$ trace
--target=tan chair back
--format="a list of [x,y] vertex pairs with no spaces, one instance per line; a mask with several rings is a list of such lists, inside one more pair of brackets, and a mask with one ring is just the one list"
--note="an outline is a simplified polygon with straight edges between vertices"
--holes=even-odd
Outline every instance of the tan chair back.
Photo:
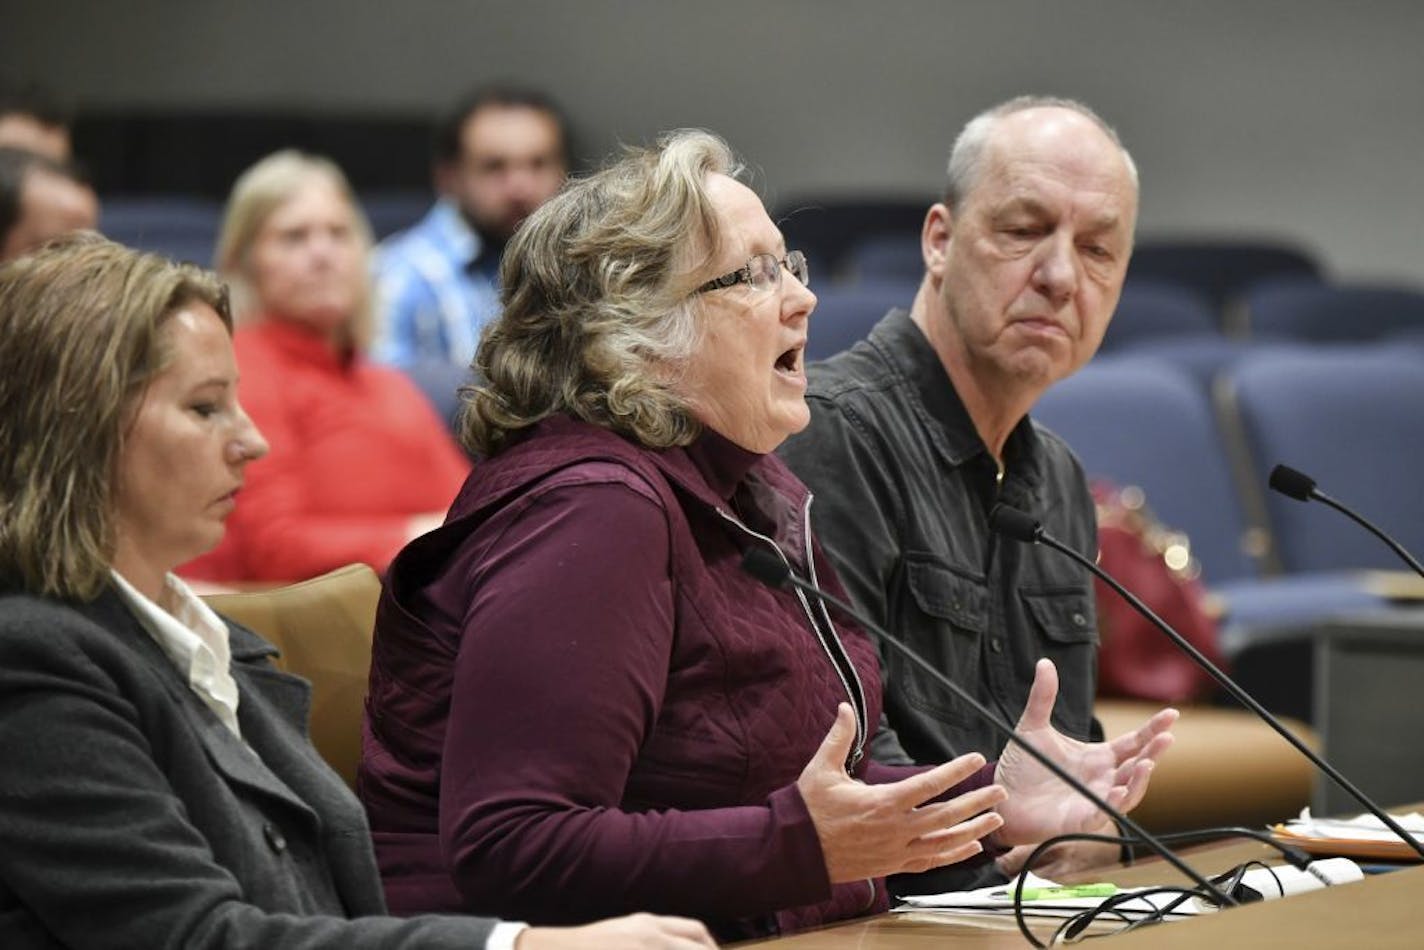
[[275,645],[281,654],[275,661],[280,668],[310,680],[313,690],[310,729],[313,743],[326,762],[353,787],[361,750],[361,729],[364,701],[367,693],[375,613],[381,589],[380,579],[369,567],[355,563],[307,581],[264,591],[208,595],[205,599],[214,610],[256,631]]

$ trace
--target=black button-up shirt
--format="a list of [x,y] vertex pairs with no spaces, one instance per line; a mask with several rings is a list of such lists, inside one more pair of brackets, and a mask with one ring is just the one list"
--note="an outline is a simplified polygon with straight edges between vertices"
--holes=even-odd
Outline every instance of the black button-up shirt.
[[[1004,444],[1004,478],[975,428],[938,356],[906,312],[897,309],[881,320],[865,341],[810,370],[811,426],[782,446],[780,454],[815,493],[813,527],[857,603],[986,704],[1013,723],[1024,707],[1037,658],[1048,655],[1058,666],[1061,687],[1053,719],[1059,730],[1082,739],[1101,736],[1091,714],[1096,685],[1097,632],[1091,578],[1085,570],[1054,551],[997,537],[988,526],[988,511],[999,499],[1031,514],[1053,535],[1091,558],[1097,554],[1095,513],[1081,465],[1062,440],[1025,417]],[[920,669],[882,646],[886,718],[895,735],[882,731],[871,751],[881,761],[936,763],[973,750],[995,759],[1005,744],[1002,735]]]

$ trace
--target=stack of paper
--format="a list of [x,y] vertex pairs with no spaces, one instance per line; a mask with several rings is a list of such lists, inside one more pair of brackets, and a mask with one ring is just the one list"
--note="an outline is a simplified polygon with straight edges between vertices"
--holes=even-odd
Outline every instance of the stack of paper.
[[[1418,860],[1418,854],[1373,815],[1363,815],[1348,819],[1328,819],[1314,818],[1306,807],[1297,819],[1270,829],[1278,839],[1313,854],[1342,855],[1350,857],[1392,860]],[[1424,842],[1424,816],[1417,813],[1391,814],[1392,818],[1419,841]]]
[[[930,912],[953,915],[1013,915],[1015,882],[973,890],[906,897],[904,904],[895,908],[897,912]],[[1025,916],[1046,917],[1068,917],[1096,907],[1104,901],[1104,896],[1042,898],[1024,901],[1022,905]],[[1146,895],[1118,905],[1126,915],[1139,916],[1158,912],[1178,900],[1179,895],[1162,893]],[[1025,889],[1044,890],[1061,888],[1059,884],[1028,872],[1026,876]],[[1203,905],[1194,899],[1182,902],[1170,916],[1191,916],[1201,912]],[[1142,893],[1154,888],[1134,888],[1131,892]]]

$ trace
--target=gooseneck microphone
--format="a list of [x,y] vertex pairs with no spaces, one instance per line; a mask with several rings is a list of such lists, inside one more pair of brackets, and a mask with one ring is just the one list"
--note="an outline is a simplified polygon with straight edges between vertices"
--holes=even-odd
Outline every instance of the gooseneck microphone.
[[1305,745],[1258,702],[1132,593],[1090,559],[1052,536],[1031,516],[1019,510],[1000,503],[991,510],[989,520],[992,529],[1009,538],[1027,543],[1042,544],[1068,557],[1083,566],[1105,583],[1164,634],[1240,703],[1254,713],[1338,786],[1403,840],[1424,860],[1424,846],[1337,770]]
[[1122,813],[1112,807],[1016,732],[1010,725],[911,648],[856,608],[809,581],[796,575],[782,558],[761,545],[754,545],[744,555],[741,567],[755,578],[773,589],[797,588],[818,598],[854,620],[927,672],[938,682],[975,710],[988,722],[1035,761],[1129,831],[1185,876],[1224,906],[1233,906],[1238,903],[1230,895],[1186,864],[1159,840]]
[[1382,541],[1414,571],[1424,577],[1424,567],[1401,544],[1356,511],[1318,489],[1316,481],[1304,473],[1279,463],[1271,471],[1268,482],[1271,489],[1298,501],[1305,502],[1317,500],[1342,513],[1372,533]]

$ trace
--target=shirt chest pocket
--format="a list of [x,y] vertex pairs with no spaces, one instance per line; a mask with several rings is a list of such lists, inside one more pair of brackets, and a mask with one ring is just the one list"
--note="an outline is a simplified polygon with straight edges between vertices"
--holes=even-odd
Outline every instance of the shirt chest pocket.
[[908,561],[907,566],[907,584],[914,603],[920,613],[933,620],[944,621],[963,631],[982,634],[987,631],[989,623],[989,600],[987,592],[982,584],[961,575],[940,563],[925,561]]
[[1079,587],[1066,586],[1051,588],[1019,590],[1020,598],[1033,625],[1049,646],[1055,645],[1068,646],[1080,644],[1094,644],[1098,642],[1093,596],[1090,590]]
[[[900,632],[931,665],[966,685],[977,677],[984,643],[990,624],[990,599],[984,586],[935,560],[907,560],[906,581],[909,597],[899,622]],[[977,721],[977,714],[958,697],[918,666],[891,652],[886,656],[887,678],[908,704],[922,715],[955,728],[966,727]]]
[[1060,686],[1058,699],[1052,719],[1059,729],[1073,736],[1085,739],[1093,736],[1092,709],[1096,688],[1097,651],[1098,639],[1092,590],[1080,587],[1065,586],[1045,589],[1020,589],[1019,594],[1029,619],[1030,626],[1036,631],[1041,652],[1053,660],[1058,670]]

